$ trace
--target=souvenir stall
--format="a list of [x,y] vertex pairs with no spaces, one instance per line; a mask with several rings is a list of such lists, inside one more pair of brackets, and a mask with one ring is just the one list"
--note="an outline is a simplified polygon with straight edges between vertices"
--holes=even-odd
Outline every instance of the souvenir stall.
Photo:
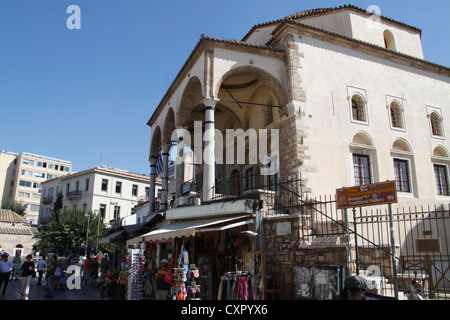
[[[231,227],[216,226],[198,227],[192,229],[190,233],[170,230],[170,225],[143,236],[140,241],[135,241],[135,247],[139,247],[142,240],[147,241],[147,249],[150,245],[152,249],[149,253],[149,260],[153,260],[155,270],[162,259],[167,259],[169,263],[169,270],[164,282],[171,284],[169,298],[175,300],[215,300],[219,298],[224,299],[223,284],[224,278],[236,280],[236,288],[240,288],[236,293],[232,293],[235,299],[263,299],[263,294],[260,289],[264,287],[262,283],[263,260],[261,260],[262,255],[258,255],[259,263],[250,263],[249,257],[252,257],[251,261],[256,261],[252,255],[248,256],[249,251],[251,254],[252,242],[247,231],[251,229],[251,222],[248,218]],[[227,297],[231,293],[227,290]]]

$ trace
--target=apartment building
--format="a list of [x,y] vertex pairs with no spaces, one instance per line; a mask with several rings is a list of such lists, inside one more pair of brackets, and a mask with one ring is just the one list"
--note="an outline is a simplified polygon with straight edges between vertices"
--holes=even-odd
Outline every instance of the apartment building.
[[104,222],[107,227],[119,222],[123,218],[132,214],[132,210],[135,206],[148,200],[150,178],[146,175],[133,173],[120,169],[101,166],[46,181],[42,185],[42,190],[41,207],[39,220],[39,224],[44,224],[48,222],[51,216],[54,203],[59,193],[63,195],[62,202],[63,209],[81,209],[87,211],[100,212]]
[[72,163],[68,161],[25,152],[17,153],[6,151],[0,151],[0,202],[3,203],[10,199],[26,205],[26,209],[24,218],[33,224],[37,223],[39,214],[42,184],[46,180],[57,178],[71,173],[72,167]]

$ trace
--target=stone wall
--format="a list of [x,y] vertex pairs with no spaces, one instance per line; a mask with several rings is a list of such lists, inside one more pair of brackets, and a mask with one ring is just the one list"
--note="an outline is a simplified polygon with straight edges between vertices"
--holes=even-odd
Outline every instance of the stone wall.
[[283,277],[283,287],[284,291],[283,295],[283,299],[291,299],[292,281],[292,267],[296,265],[334,265],[345,266],[347,258],[346,244],[337,244],[333,246],[318,246],[304,245],[303,236],[308,233],[308,226],[304,222],[300,216],[286,216],[266,217],[263,221],[265,237],[265,248],[266,274],[269,275],[277,274]]
[[[32,254],[32,250],[37,240],[33,238],[33,234],[19,234],[0,232],[0,245],[2,250],[6,252],[12,256],[14,255],[15,248],[20,244],[23,248],[23,255]],[[0,223],[0,230],[1,228],[2,223]]]

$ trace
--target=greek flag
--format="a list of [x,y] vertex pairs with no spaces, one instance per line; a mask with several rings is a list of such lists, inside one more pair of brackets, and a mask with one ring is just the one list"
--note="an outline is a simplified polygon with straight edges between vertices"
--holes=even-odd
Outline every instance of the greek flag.
[[158,177],[161,173],[162,172],[163,172],[164,167],[162,155],[162,153],[161,151],[158,155],[158,158],[156,166],[156,177]]

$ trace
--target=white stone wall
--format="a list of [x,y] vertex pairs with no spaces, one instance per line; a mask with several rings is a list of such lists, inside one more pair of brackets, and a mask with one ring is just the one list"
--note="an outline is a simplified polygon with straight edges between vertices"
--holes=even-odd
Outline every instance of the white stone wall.
[[[447,119],[450,114],[449,78],[414,68],[308,37],[303,37],[299,42],[299,50],[304,55],[300,72],[306,96],[303,124],[308,137],[304,140],[312,159],[303,163],[309,170],[304,175],[313,194],[334,194],[336,188],[353,185],[354,180],[353,173],[352,155],[350,145],[355,134],[364,132],[373,142],[373,148],[364,151],[372,155],[374,182],[394,179],[392,145],[396,139],[403,139],[411,146],[412,156],[402,154],[403,158],[410,159],[413,188],[413,193],[399,193],[401,200],[410,203],[444,201],[449,201],[448,197],[437,197],[431,156],[435,147],[443,146],[449,150],[448,136],[450,131],[450,123]],[[366,98],[368,123],[359,123],[352,121],[350,96],[354,93],[359,93]],[[395,130],[391,128],[389,110],[387,105],[394,98],[403,105],[406,130]],[[428,114],[431,106],[441,112],[445,134],[444,138],[431,137]]]

